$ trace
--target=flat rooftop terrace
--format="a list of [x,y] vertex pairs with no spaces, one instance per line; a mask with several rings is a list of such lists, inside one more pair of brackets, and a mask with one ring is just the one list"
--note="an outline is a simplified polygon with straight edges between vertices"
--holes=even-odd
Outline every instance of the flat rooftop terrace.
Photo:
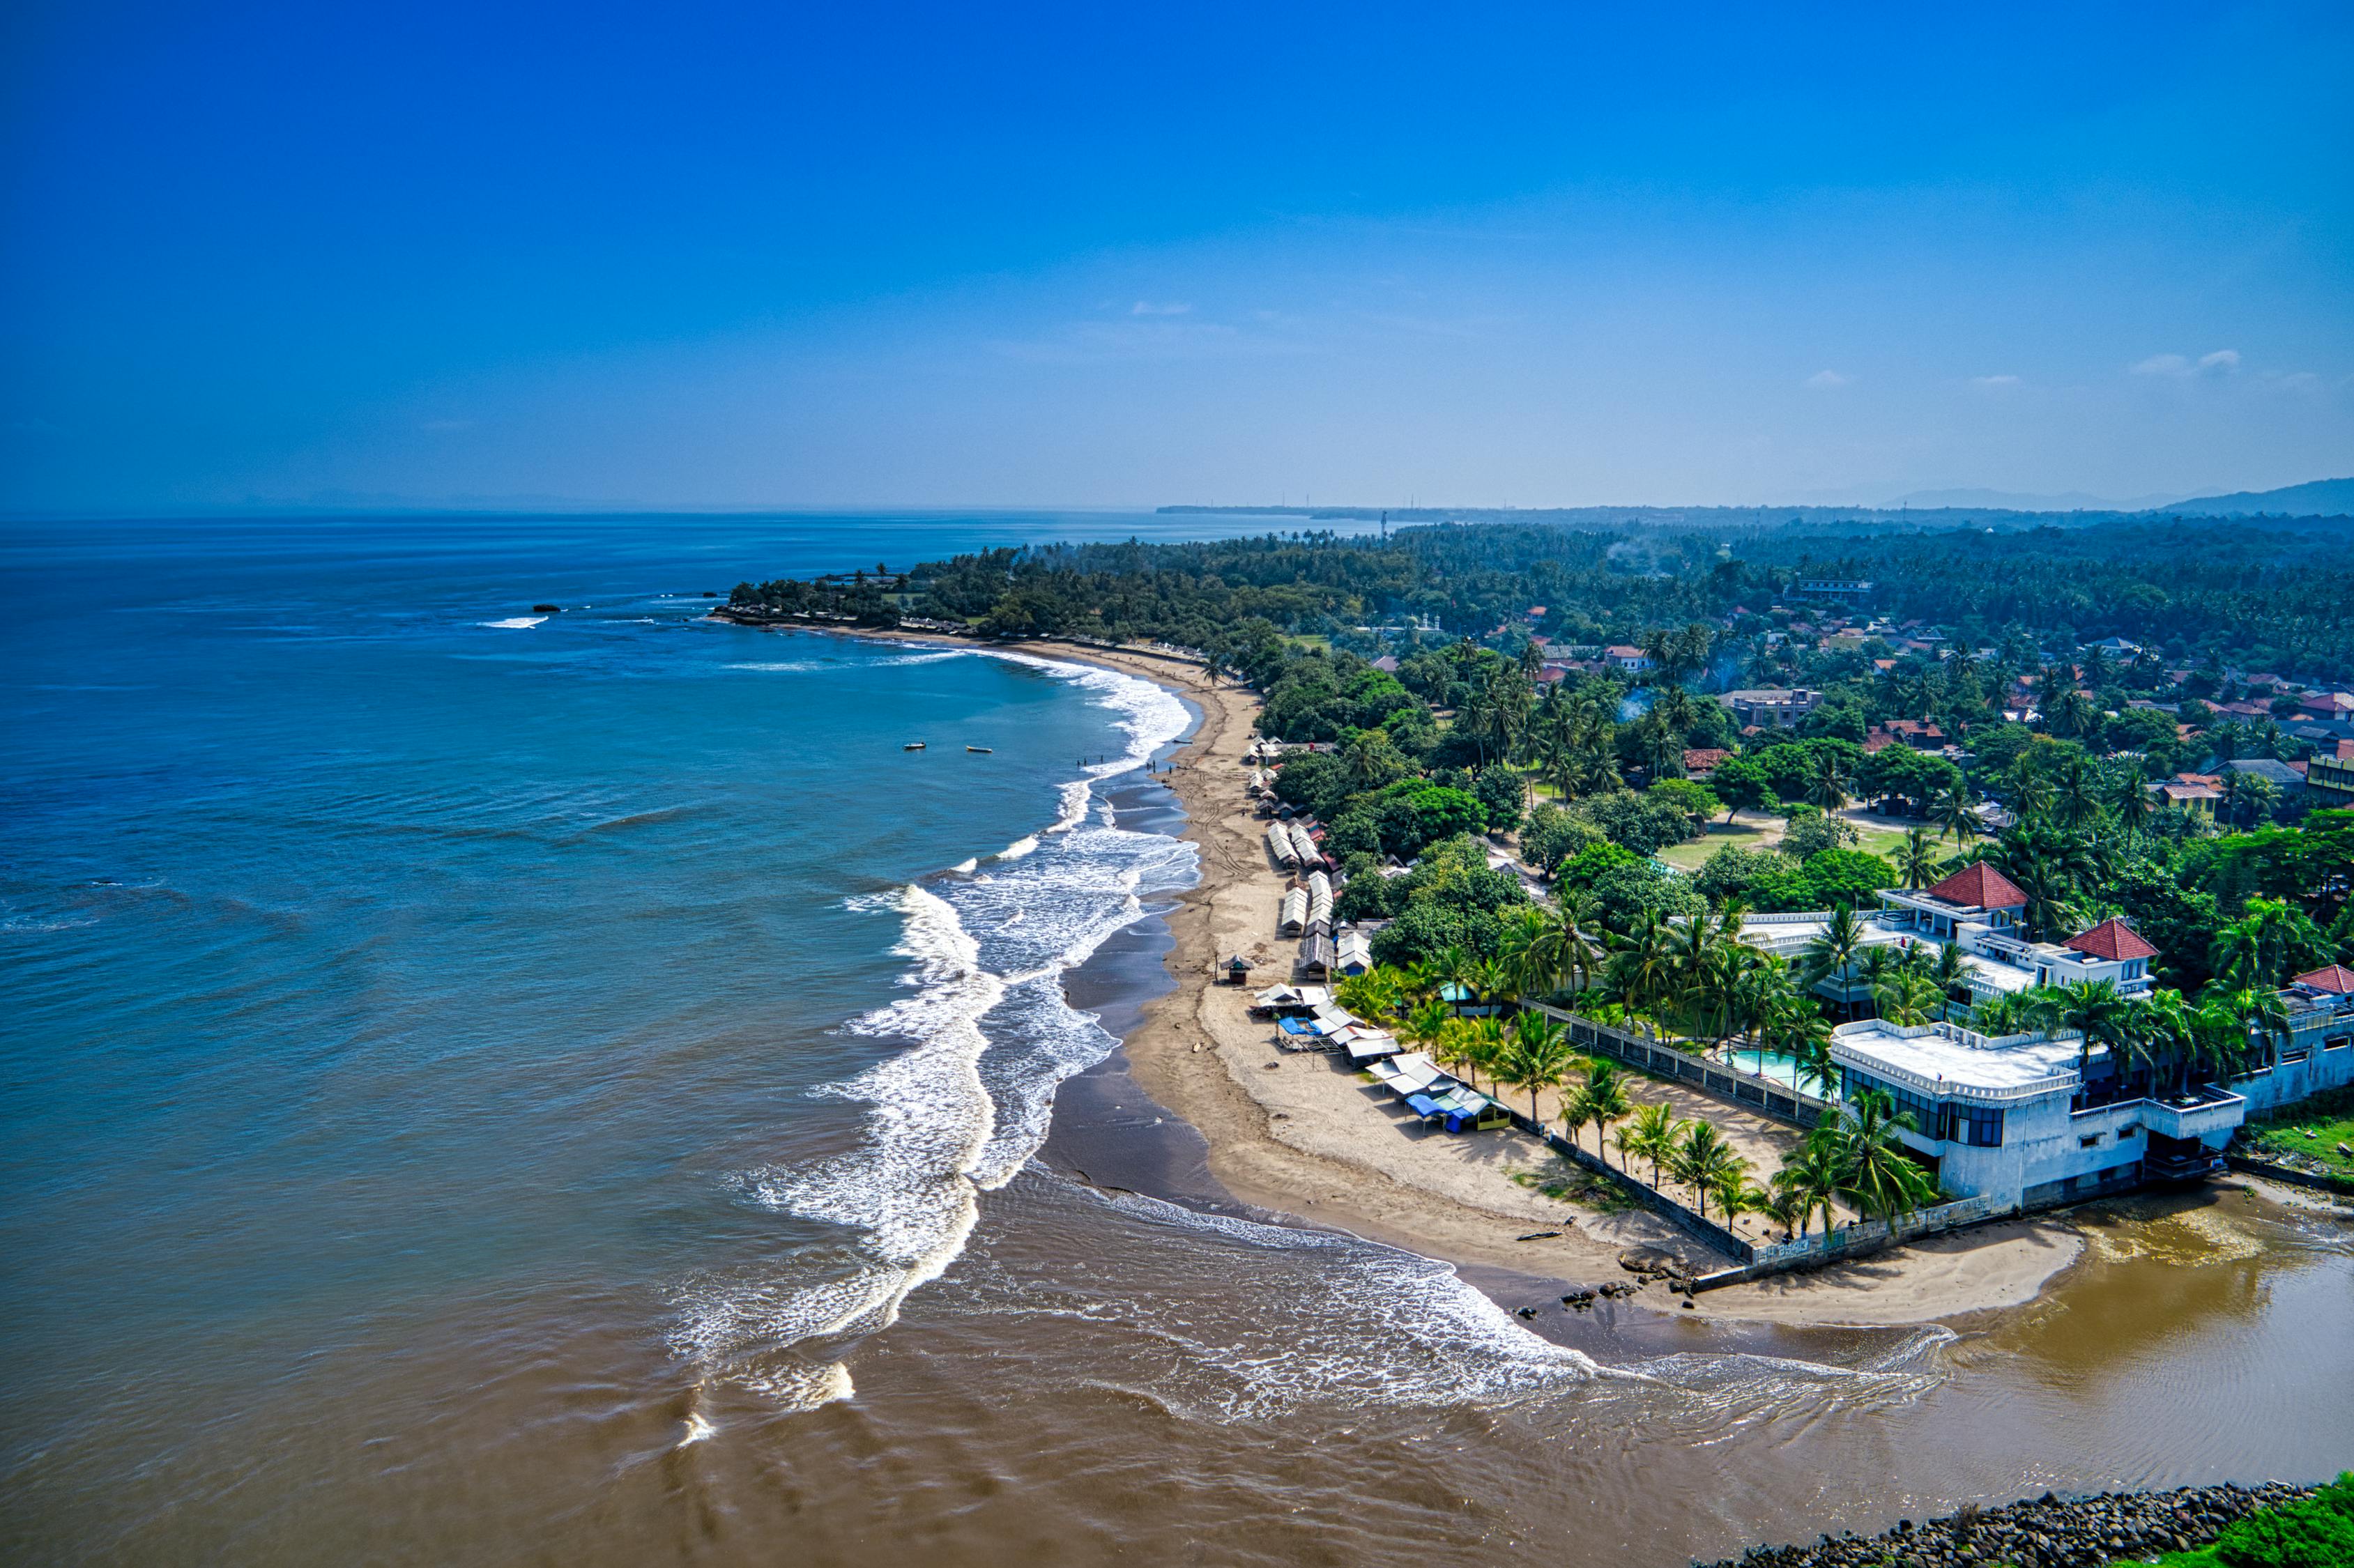
[[1890,1075],[1937,1091],[1994,1090],[2018,1098],[2022,1091],[2059,1089],[2073,1083],[2080,1045],[2077,1037],[2013,1036],[1996,1041],[1947,1024],[1902,1028],[1872,1020],[1841,1026],[1833,1032],[1833,1051],[1868,1071],[1874,1065],[1893,1070]]

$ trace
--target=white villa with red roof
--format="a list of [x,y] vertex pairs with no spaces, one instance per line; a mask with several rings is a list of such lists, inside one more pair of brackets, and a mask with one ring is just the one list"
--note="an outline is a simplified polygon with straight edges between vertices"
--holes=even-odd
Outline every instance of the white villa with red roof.
[[1966,957],[1974,1000],[2022,991],[2037,985],[2057,986],[2106,980],[2129,997],[2146,996],[2154,987],[2147,967],[2158,950],[2123,921],[2111,918],[2062,943],[2029,941],[2024,931],[2025,894],[1994,866],[1979,863],[1963,868],[1925,890],[1882,889],[1881,925],[1899,937],[1956,946]]

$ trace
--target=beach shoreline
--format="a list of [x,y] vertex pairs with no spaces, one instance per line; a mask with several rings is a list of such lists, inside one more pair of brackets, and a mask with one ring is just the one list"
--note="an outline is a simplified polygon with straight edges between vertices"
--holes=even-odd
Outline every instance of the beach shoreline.
[[[989,646],[1039,658],[1095,665],[1153,682],[1190,703],[1200,717],[1159,775],[1183,813],[1179,834],[1198,848],[1200,875],[1167,909],[1169,991],[1140,1004],[1139,1022],[1122,1038],[1126,1069],[1145,1095],[1203,1137],[1210,1174],[1237,1203],[1267,1214],[1352,1234],[1452,1264],[1588,1287],[1628,1277],[1618,1259],[1631,1249],[1725,1261],[1642,1211],[1606,1213],[1543,1195],[1551,1153],[1521,1133],[1458,1137],[1396,1124],[1384,1097],[1321,1054],[1278,1052],[1267,1026],[1246,1019],[1246,991],[1289,979],[1291,942],[1274,935],[1274,914],[1287,882],[1263,852],[1263,825],[1251,814],[1243,755],[1261,705],[1246,687],[1211,683],[1200,669],[1170,655],[1036,639]],[[2084,1254],[2084,1236],[2062,1216],[2001,1222],[1845,1264],[1704,1293],[1683,1317],[1810,1328],[1892,1328],[1952,1320],[2033,1301]],[[949,647],[974,646],[939,634],[790,624],[785,629]],[[1214,967],[1237,951],[1261,965],[1251,989],[1216,983]],[[1649,1291],[1628,1299],[1667,1314],[1678,1298]]]

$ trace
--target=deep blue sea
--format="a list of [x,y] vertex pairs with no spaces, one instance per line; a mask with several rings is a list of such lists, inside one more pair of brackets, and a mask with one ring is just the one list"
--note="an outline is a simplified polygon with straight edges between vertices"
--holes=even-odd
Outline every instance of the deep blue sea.
[[2085,1284],[1999,1327],[1786,1332],[1633,1309],[1566,1313],[1555,1281],[1457,1270],[1391,1246],[1263,1221],[1150,1176],[1196,1149],[1120,1072],[1113,1029],[1164,979],[1157,913],[1197,872],[1149,765],[1189,727],[1185,705],[1147,682],[1050,661],[726,626],[705,612],[737,581],[1050,538],[1193,536],[1242,520],[977,513],[928,517],[275,519],[0,524],[0,1561],[35,1563],[961,1563],[1489,1561],[1499,1543],[1659,1565],[2020,1490],[2317,1471],[2342,1444],[2350,1247],[2317,1223],[2164,1214],[2122,1230]]

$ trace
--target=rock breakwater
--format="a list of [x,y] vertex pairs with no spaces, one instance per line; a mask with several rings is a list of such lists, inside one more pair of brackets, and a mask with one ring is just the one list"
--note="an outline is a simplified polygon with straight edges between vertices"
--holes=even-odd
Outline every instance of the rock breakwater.
[[2106,1563],[2144,1562],[2211,1543],[2231,1524],[2257,1510],[2314,1495],[2316,1488],[2272,1481],[2251,1487],[2230,1484],[2163,1492],[2115,1493],[2065,1499],[2051,1493],[1990,1510],[1970,1507],[1919,1525],[1904,1520],[1893,1531],[1872,1537],[1823,1537],[1815,1544],[1753,1548],[1740,1558],[1723,1560],[1711,1568],[2100,1568]]

